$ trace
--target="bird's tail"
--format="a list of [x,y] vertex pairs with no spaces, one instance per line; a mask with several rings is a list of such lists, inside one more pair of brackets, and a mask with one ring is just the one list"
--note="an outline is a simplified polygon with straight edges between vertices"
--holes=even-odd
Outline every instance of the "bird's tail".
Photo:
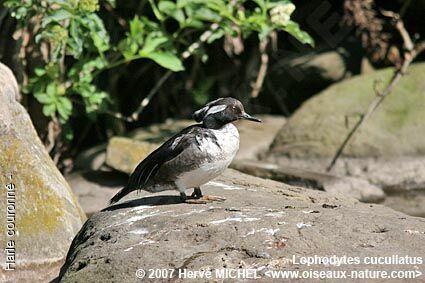
[[111,205],[117,202],[129,193],[132,191],[127,186],[122,189],[116,194],[111,198],[110,203]]

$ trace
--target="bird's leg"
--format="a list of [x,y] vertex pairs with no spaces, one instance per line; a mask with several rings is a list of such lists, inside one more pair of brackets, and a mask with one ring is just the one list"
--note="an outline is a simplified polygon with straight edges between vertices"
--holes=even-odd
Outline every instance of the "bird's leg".
[[201,187],[195,187],[193,192],[191,196],[192,197],[196,199],[198,199],[202,197],[203,197],[202,192],[200,188]]
[[197,198],[194,195],[195,192],[188,198],[186,194],[184,192],[180,192],[180,200],[181,198],[182,202],[192,204],[205,204],[208,202],[204,200],[199,199],[201,198]]
[[217,196],[205,195],[203,195],[201,190],[200,187],[195,187],[193,192],[191,195],[191,199],[186,199],[185,201],[186,203],[197,204],[204,204],[209,202],[218,201],[223,201],[227,198]]

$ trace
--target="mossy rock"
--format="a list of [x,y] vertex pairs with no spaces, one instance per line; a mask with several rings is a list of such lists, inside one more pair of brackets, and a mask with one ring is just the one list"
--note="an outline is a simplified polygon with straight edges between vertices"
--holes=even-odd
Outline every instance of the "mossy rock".
[[[358,120],[360,114],[365,112],[371,101],[375,99],[374,84],[379,81],[378,85],[383,87],[391,78],[394,72],[392,67],[365,75],[361,75],[334,85],[308,100],[288,121],[275,138],[270,150],[270,155],[297,157],[295,158],[328,157],[333,156],[349,132]],[[412,64],[407,73],[399,82],[367,122],[353,138],[344,151],[342,156],[349,157],[385,157],[416,156],[425,154],[425,76],[425,63]]]
[[132,132],[126,137],[112,137],[108,142],[106,154],[106,164],[111,167],[119,171],[129,174],[131,174],[137,165],[152,152],[159,147],[162,143],[184,128],[194,123],[188,120],[181,120],[177,121],[169,120],[164,123],[151,125],[152,126],[137,129]]
[[139,163],[159,146],[159,144],[142,141],[134,140],[129,138],[123,137],[114,137],[109,140],[107,148],[106,157],[106,164],[115,169],[124,173],[131,174]]
[[[57,276],[58,269],[67,252],[71,241],[82,225],[85,216],[65,180],[49,156],[38,136],[25,109],[16,100],[18,93],[18,87],[12,72],[5,66],[0,63],[0,182],[2,189],[0,208],[1,235],[0,240],[0,257],[6,259],[5,248],[10,239],[15,242],[15,271],[0,271],[0,282],[47,282]],[[13,184],[15,188],[7,197],[5,188],[8,184]],[[14,232],[7,236],[7,222]],[[9,215],[5,212],[9,209]]]

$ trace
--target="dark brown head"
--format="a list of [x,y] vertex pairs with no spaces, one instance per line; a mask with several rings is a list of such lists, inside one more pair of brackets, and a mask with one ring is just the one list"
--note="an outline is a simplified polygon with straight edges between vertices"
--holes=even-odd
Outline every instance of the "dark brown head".
[[208,103],[204,107],[197,111],[193,113],[193,118],[198,122],[202,121],[204,126],[208,128],[220,128],[226,124],[240,119],[244,119],[253,121],[258,122],[262,121],[246,113],[243,106],[241,102],[234,98],[228,97],[226,98],[221,98]]

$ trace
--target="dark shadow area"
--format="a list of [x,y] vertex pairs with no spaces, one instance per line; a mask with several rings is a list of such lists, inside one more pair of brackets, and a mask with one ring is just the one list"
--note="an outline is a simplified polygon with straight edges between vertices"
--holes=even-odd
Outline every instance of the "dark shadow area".
[[109,171],[111,172],[103,171],[88,171],[81,174],[87,180],[93,183],[95,183],[101,186],[114,187],[116,187],[125,186],[129,178],[127,174],[116,171]]
[[113,205],[110,206],[100,211],[113,211],[118,209],[129,208],[145,205],[166,205],[177,204],[182,203],[182,202],[179,196],[160,195],[162,196],[154,196],[131,200],[126,202]]

